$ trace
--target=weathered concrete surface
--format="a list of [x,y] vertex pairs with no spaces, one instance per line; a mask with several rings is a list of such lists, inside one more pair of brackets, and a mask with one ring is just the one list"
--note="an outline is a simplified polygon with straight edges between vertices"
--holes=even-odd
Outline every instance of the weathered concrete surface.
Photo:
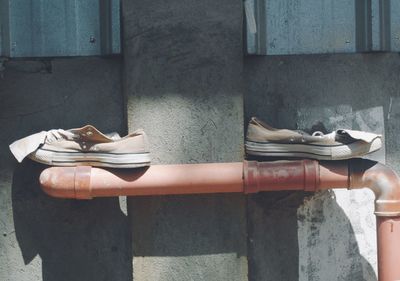
[[[246,211],[244,195],[205,195],[134,198],[129,200],[129,221],[120,207],[117,198],[86,201],[57,200],[44,195],[38,187],[37,178],[42,166],[27,161],[20,165],[12,158],[7,145],[18,138],[40,130],[54,128],[69,128],[91,123],[106,131],[125,129],[121,92],[120,62],[116,59],[58,59],[51,63],[21,62],[8,64],[0,82],[0,280],[69,280],[252,280],[295,281],[376,280],[375,220],[372,214],[372,194],[368,191],[354,191],[336,190],[315,195],[291,192],[267,193],[249,196]],[[395,54],[343,55],[269,57],[247,57],[243,68],[240,1],[166,1],[144,2],[126,0],[124,4],[125,58],[124,88],[126,93],[129,130],[143,126],[151,138],[154,163],[183,163],[241,161],[243,140],[242,92],[246,93],[246,119],[255,114],[277,127],[331,129],[342,126],[384,133],[386,140],[386,161],[397,170],[400,166],[399,135],[400,129],[399,56]],[[376,154],[379,159],[384,160],[385,154]]]
[[[247,120],[253,115],[261,117],[273,126],[287,128],[330,130],[341,127],[373,131],[384,134],[386,138],[386,163],[396,169],[400,169],[399,146],[400,119],[399,94],[400,81],[398,75],[400,67],[400,59],[398,54],[360,54],[352,55],[250,57],[245,58],[245,68],[246,94],[245,99]],[[286,193],[253,195],[249,199],[249,254],[251,258],[249,266],[250,280],[311,280],[315,281],[346,280],[376,280],[376,256],[375,219],[373,215],[373,196],[370,191],[335,191],[319,193],[302,204],[303,193]],[[374,156],[384,162],[385,155],[379,154]],[[271,263],[265,261],[273,259]]]
[[105,131],[124,131],[123,109],[120,81],[120,60],[116,59],[81,58],[55,60],[50,63],[32,62],[17,62],[7,63],[0,84],[0,217],[0,280],[9,281],[42,280],[47,281],[114,280],[125,281],[132,280],[131,247],[128,220],[119,207],[118,198],[83,201],[53,199],[43,193],[38,185],[38,176],[44,166],[28,161],[18,164],[9,151],[8,146],[12,141],[32,133],[53,128],[72,128],[90,123]]
[[[164,1],[158,0],[149,2],[124,0],[123,11],[125,37],[124,54],[125,71],[124,78],[128,112],[128,123],[130,131],[143,126],[150,138],[154,163],[185,163],[241,161],[243,154],[242,50],[242,14],[241,1],[210,1]],[[244,195],[208,195],[204,196],[176,196],[148,198],[132,198],[127,202],[133,234],[133,268],[135,281],[154,280],[247,280],[245,201]]]

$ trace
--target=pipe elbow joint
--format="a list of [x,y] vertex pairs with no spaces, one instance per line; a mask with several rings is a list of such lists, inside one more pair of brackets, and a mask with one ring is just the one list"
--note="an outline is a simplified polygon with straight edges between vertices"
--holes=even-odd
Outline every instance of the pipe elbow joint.
[[378,216],[387,217],[400,216],[400,178],[391,168],[378,162],[364,159],[354,159],[349,162],[350,184],[350,189],[353,189],[366,187],[371,189],[375,195],[375,215]]

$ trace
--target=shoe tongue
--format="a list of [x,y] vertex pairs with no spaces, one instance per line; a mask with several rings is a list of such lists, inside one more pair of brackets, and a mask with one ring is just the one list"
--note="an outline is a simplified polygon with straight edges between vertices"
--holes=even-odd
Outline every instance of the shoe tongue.
[[110,132],[112,133],[108,133],[104,135],[111,139],[115,141],[116,140],[117,140],[121,139],[120,135],[116,132]]
[[46,131],[42,131],[42,132],[37,133],[18,140],[12,143],[9,147],[11,151],[17,160],[18,162],[22,162],[23,159],[28,155],[34,151],[41,145],[45,142],[47,133]]
[[102,133],[93,126],[89,125],[87,125],[81,128],[74,129],[68,130],[80,136],[78,137],[82,140],[93,142],[112,142],[117,139],[117,134],[119,138],[119,135],[116,133],[111,133],[109,137],[108,135]]
[[373,133],[360,131],[343,129],[340,129],[336,131],[336,134],[337,138],[344,138],[357,140],[361,140],[368,143],[372,142],[375,139],[379,137],[381,137],[381,135],[375,134]]

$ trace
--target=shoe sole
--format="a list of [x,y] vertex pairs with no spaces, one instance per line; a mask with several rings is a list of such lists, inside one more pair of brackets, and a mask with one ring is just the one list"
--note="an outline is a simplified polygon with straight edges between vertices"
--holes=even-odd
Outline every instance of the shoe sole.
[[371,153],[380,149],[382,145],[382,140],[379,138],[375,138],[370,144],[360,141],[345,145],[329,145],[297,144],[285,144],[266,142],[256,142],[246,141],[246,153],[250,155],[274,157],[285,157],[308,158],[322,160],[341,160],[359,157]]
[[70,153],[66,152],[61,152],[39,149],[28,156],[29,158],[37,162],[48,165],[55,166],[83,166],[83,165],[100,167],[121,168],[135,168],[149,166],[151,161],[149,153],[114,154],[100,153],[93,153],[89,152],[85,153],[77,152]]

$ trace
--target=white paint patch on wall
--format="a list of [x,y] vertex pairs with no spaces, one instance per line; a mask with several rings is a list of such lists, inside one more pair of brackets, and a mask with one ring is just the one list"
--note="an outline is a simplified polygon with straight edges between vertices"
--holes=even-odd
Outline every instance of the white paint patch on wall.
[[[376,248],[377,250],[376,235],[376,221],[374,213],[374,196],[373,192],[367,189],[361,190],[351,190],[351,191],[340,189],[336,189],[332,191],[335,193],[336,203],[340,206],[347,217],[350,224],[351,224],[358,247],[359,252],[362,257],[364,257],[373,269],[376,274],[377,272],[377,255]],[[372,280],[369,275],[368,269],[365,263],[362,263],[363,269],[363,273],[365,280]]]
[[[247,280],[247,267],[243,267],[247,260],[246,256],[238,256],[237,253],[224,253],[220,254],[215,254],[197,255],[170,257],[162,257],[158,256],[154,257],[135,257],[134,262],[133,280],[186,280],[190,281],[205,280],[209,280],[230,281],[232,275],[238,278],[235,280]],[[219,276],[215,276],[215,272],[219,272]],[[214,263],[208,263],[211,258]],[[190,265],[191,269],[187,270],[188,265]],[[206,268],[210,268],[212,270],[203,270]]]

